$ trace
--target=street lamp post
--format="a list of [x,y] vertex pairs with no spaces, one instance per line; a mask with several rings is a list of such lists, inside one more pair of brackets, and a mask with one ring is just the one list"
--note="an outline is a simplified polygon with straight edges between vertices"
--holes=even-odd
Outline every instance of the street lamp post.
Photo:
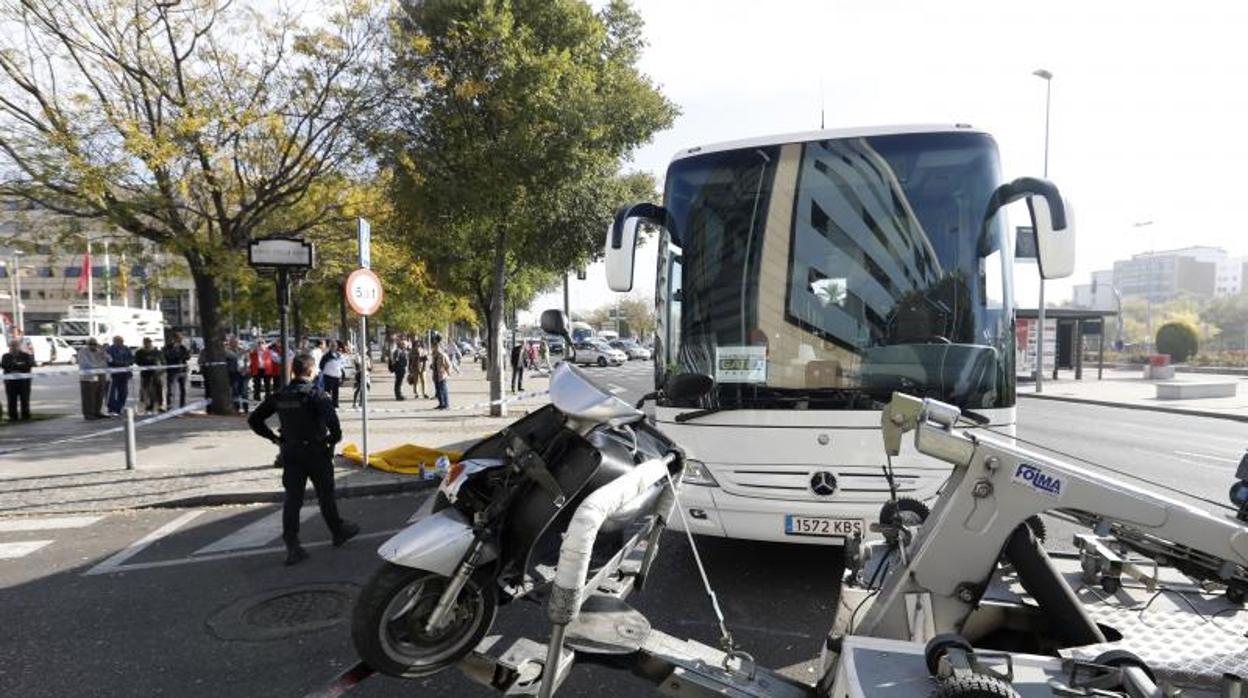
[[21,272],[20,257],[23,253],[21,250],[14,250],[12,272],[14,283],[14,305],[15,311],[14,316],[17,332],[24,335],[24,311],[21,296],[21,289],[20,276]]
[[[1041,276],[1039,286],[1037,330],[1036,368],[1034,376],[1036,393],[1041,393],[1043,389],[1045,321],[1045,281]],[[1044,80],[1046,85],[1043,175],[1047,180],[1048,174],[1050,128],[1051,82],[1053,76],[1051,72],[1044,69],[1033,70],[1033,75]]]

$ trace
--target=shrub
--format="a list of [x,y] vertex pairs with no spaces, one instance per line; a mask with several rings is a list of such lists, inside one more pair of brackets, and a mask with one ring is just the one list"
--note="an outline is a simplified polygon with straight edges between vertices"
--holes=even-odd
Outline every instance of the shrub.
[[1198,352],[1198,332],[1190,323],[1179,321],[1172,321],[1164,324],[1158,329],[1156,337],[1156,351],[1161,354],[1169,354],[1173,363],[1184,363]]

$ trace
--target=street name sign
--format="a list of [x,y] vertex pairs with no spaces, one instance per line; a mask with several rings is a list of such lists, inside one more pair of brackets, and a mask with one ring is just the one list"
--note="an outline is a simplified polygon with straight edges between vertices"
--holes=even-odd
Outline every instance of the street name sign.
[[286,268],[305,269],[314,266],[314,249],[312,244],[303,240],[288,238],[275,237],[251,241],[249,248],[249,262],[251,266],[266,268]]
[[360,268],[350,274],[347,280],[345,290],[347,302],[356,313],[363,316],[371,316],[380,308],[384,294],[380,279],[375,273],[368,269]]
[[359,263],[360,267],[367,269],[371,268],[371,225],[365,218],[357,218],[357,228],[359,252]]

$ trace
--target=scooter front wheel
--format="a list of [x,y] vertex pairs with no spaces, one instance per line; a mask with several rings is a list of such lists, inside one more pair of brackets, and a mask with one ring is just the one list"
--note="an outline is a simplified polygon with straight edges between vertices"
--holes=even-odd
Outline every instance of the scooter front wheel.
[[496,590],[493,585],[469,578],[458,598],[445,627],[432,633],[426,632],[426,623],[449,580],[445,577],[428,571],[387,563],[377,570],[361,592],[354,609],[352,635],[357,652],[368,665],[381,673],[402,678],[419,678],[434,674],[452,666],[471,652],[491,627],[497,608]]

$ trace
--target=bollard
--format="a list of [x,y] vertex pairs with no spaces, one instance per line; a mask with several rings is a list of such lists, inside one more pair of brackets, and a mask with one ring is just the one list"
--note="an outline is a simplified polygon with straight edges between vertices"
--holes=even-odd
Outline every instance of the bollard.
[[135,470],[136,454],[135,425],[134,420],[135,411],[133,407],[128,406],[124,408],[125,430],[125,454],[126,470]]

